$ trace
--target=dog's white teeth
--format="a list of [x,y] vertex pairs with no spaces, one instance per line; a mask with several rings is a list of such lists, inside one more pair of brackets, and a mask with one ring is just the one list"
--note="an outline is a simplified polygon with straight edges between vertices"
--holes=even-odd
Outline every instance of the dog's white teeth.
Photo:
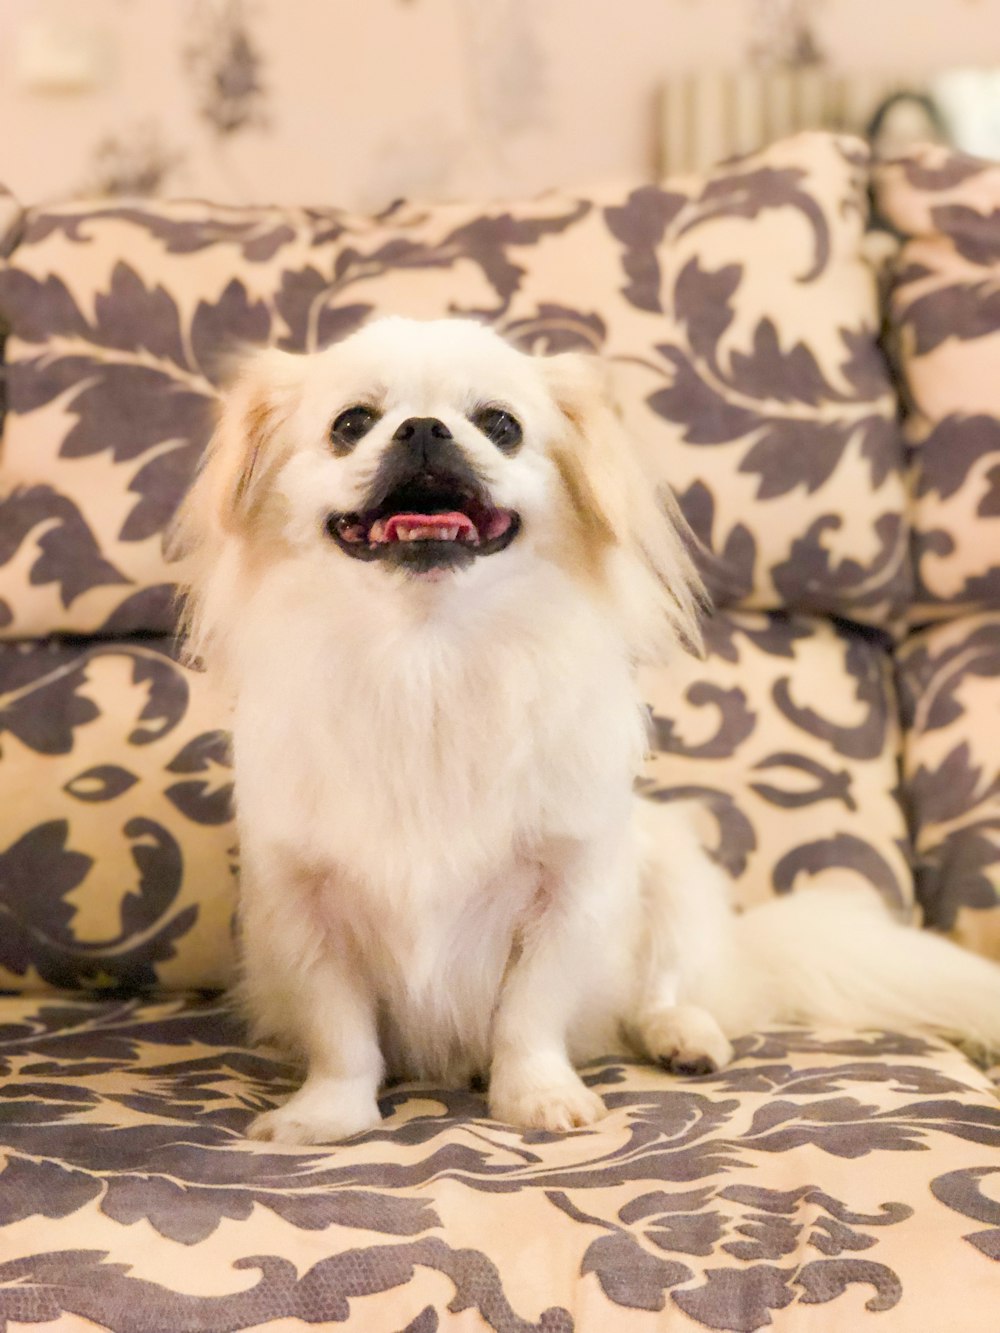
[[380,519],[372,523],[369,533],[369,541],[373,543],[378,543],[385,540],[386,524],[384,520]]
[[439,536],[442,540],[453,541],[456,539],[458,532],[457,526],[451,526],[440,529]]

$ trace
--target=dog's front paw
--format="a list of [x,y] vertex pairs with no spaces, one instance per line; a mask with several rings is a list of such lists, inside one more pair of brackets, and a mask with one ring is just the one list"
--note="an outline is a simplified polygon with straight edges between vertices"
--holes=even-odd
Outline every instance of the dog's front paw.
[[489,1102],[491,1116],[495,1119],[523,1128],[562,1132],[590,1125],[607,1112],[600,1097],[585,1086],[574,1070],[566,1063],[547,1062],[541,1065],[524,1063],[493,1070],[490,1081]]
[[283,1105],[258,1115],[251,1123],[246,1133],[253,1139],[295,1145],[308,1145],[336,1143],[373,1128],[382,1122],[376,1099],[370,1091],[360,1092],[348,1084],[325,1080],[312,1082],[308,1081]]
[[652,1010],[642,1016],[638,1024],[639,1034],[650,1058],[677,1074],[705,1074],[715,1072],[728,1064],[734,1055],[732,1046],[711,1014],[697,1006],[680,1005]]

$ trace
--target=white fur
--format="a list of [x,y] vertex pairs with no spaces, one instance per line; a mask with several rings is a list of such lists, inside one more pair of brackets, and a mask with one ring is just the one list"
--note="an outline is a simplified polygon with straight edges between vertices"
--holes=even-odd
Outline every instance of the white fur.
[[[810,893],[733,918],[722,873],[706,858],[681,810],[649,810],[642,844],[630,789],[646,742],[633,668],[657,621],[694,640],[692,576],[674,527],[651,512],[628,456],[595,451],[583,460],[613,534],[599,577],[573,571],[553,544],[553,516],[565,502],[551,448],[568,434],[564,395],[575,393],[586,421],[575,447],[587,456],[602,394],[580,358],[526,358],[475,324],[376,322],[342,345],[305,359],[266,353],[232,395],[215,445],[180,523],[192,552],[193,644],[234,695],[234,752],[242,866],[243,997],[260,1033],[294,1045],[309,1064],[305,1086],[284,1105],[258,1118],[251,1133],[298,1142],[333,1141],[378,1123],[376,1095],[385,1073],[453,1081],[489,1074],[492,1114],[522,1125],[562,1129],[591,1122],[604,1109],[572,1064],[628,1047],[679,1066],[718,1067],[731,1056],[728,1038],[775,1017],[930,1026],[1000,1039],[1000,970],[894,924],[873,899]],[[524,528],[509,549],[432,583],[348,558],[322,531],[324,515],[356,508],[396,425],[410,415],[439,417],[488,479],[496,503],[520,512]],[[241,451],[241,421],[255,392],[271,405],[267,455],[277,461],[258,485],[275,513],[266,539],[224,521],[226,454]],[[505,459],[465,418],[483,400],[509,405],[526,428],[522,451]],[[358,399],[381,403],[383,419],[346,459],[327,445],[331,420]]]

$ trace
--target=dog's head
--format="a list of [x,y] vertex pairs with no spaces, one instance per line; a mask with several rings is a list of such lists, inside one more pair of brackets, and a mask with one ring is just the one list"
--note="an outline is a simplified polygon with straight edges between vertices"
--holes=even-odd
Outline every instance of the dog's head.
[[200,475],[179,516],[180,545],[202,553],[191,574],[194,601],[224,552],[238,548],[247,567],[305,556],[339,578],[363,579],[376,596],[382,580],[431,582],[447,597],[449,587],[467,587],[484,567],[524,575],[538,560],[558,567],[591,593],[650,621],[640,638],[650,635],[658,611],[676,634],[697,643],[697,583],[669,501],[666,511],[630,448],[606,393],[605,375],[596,360],[573,354],[539,358],[520,353],[482,325],[463,320],[417,321],[391,317],[372,323],[342,343],[307,357],[266,350],[249,359],[224,403],[220,422]]

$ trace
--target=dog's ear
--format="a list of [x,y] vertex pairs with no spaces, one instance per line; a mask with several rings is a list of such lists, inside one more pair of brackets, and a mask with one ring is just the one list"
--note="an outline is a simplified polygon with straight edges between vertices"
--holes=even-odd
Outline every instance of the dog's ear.
[[221,397],[217,424],[193,483],[169,527],[165,545],[168,560],[178,563],[177,577],[183,602],[182,629],[192,643],[198,636],[193,632],[208,580],[230,538],[246,538],[254,532],[271,479],[290,451],[285,426],[296,402],[301,382],[301,357],[268,348],[245,357],[238,366],[229,389]]
[[651,475],[623,424],[613,398],[609,366],[598,358],[576,353],[566,353],[542,359],[546,377],[565,424],[565,435],[551,444],[550,455],[559,475],[571,521],[577,562],[584,576],[609,579],[638,659],[660,659],[669,643],[679,640],[695,653],[702,650],[700,620],[706,596],[689,551],[693,540],[669,486]]
[[281,447],[282,430],[293,407],[300,378],[300,357],[268,348],[244,359],[221,401],[216,428],[207,447],[197,477],[179,513],[175,528],[182,546],[188,537],[206,536],[214,530],[231,533],[244,530],[251,521],[270,477],[288,452]]

